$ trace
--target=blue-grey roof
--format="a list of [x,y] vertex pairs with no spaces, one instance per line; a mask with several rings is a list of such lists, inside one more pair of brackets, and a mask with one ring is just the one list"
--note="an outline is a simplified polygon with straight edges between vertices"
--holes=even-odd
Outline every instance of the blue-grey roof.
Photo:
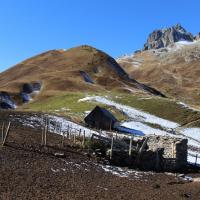
[[103,108],[102,108],[98,106],[100,108],[98,109],[102,109],[101,110],[104,114],[105,115],[114,121],[118,121],[111,112],[110,113],[107,109]]
[[143,133],[144,132],[135,129],[131,129],[126,127],[121,126],[117,126],[116,128],[115,126],[115,129],[121,132],[128,133],[128,134],[132,134],[142,136],[146,135]]

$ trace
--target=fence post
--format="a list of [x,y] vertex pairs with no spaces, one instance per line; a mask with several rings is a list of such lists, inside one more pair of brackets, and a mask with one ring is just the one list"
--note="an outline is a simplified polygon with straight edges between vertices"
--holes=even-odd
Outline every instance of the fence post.
[[72,126],[70,126],[70,130],[69,132],[70,134],[69,133],[70,139],[71,141],[72,139]]
[[67,139],[69,139],[69,125],[68,123],[67,134]]
[[140,164],[140,159],[144,149],[146,146],[149,139],[149,137],[146,137],[143,143],[138,152],[137,158],[136,159],[136,163],[137,165]]
[[57,120],[56,125],[56,133],[59,134],[60,128],[59,122]]
[[3,144],[4,134],[4,127],[5,125],[3,121],[2,128],[2,142]]
[[196,166],[197,164],[198,154],[196,154],[195,163]]
[[9,133],[11,122],[9,120],[8,126],[6,130],[5,136],[3,141],[2,145],[3,147],[5,143]]
[[62,121],[60,124],[59,134],[61,135],[62,134],[62,145],[64,148],[64,141],[65,135],[65,131],[63,131],[63,134],[62,131]]
[[131,157],[132,153],[132,143],[133,139],[131,135],[129,147],[129,157]]
[[47,123],[48,122],[47,126],[48,124],[48,129],[47,129],[50,133],[50,120],[48,117]]
[[84,148],[85,146],[85,131],[84,129],[83,135],[83,139],[82,144]]
[[49,119],[46,118],[45,126],[44,137],[44,144],[46,147],[47,143],[47,139],[48,125],[48,121],[47,120]]
[[80,140],[81,132],[81,128],[79,131],[79,138]]
[[110,133],[112,129],[112,119],[110,122],[110,128],[109,126],[110,129]]
[[76,141],[76,132],[74,132],[73,138],[73,142],[75,145]]
[[44,133],[45,129],[46,128],[42,127],[42,139],[41,137],[42,140],[41,145],[45,144],[44,143]]
[[113,149],[114,141],[114,137],[112,136],[111,146],[110,153],[110,159],[112,159],[113,153]]
[[65,133],[63,130],[62,139],[62,145],[64,148],[64,143]]

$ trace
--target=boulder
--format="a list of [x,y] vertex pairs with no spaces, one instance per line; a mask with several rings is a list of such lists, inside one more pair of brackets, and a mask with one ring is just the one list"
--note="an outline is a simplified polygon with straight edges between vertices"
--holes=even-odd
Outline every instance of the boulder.
[[21,91],[20,95],[22,99],[23,103],[26,103],[30,101],[31,99],[30,95],[26,93],[22,92]]
[[27,83],[23,84],[22,88],[22,92],[25,93],[30,94],[36,91],[40,91],[42,86],[42,83],[38,81],[38,82],[31,83]]
[[12,99],[10,95],[6,92],[0,92],[0,109],[14,109],[16,108],[16,104],[15,103]]
[[27,83],[23,84],[22,88],[22,92],[25,93],[29,94],[33,92],[34,91],[33,86],[31,83]]
[[33,90],[36,91],[40,91],[42,86],[42,83],[39,81],[37,82],[32,83]]

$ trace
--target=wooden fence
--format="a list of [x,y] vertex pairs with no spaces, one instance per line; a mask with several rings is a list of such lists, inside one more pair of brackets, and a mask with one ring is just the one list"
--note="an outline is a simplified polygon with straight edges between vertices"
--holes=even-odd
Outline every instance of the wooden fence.
[[[95,136],[101,137],[99,138],[105,138],[101,132],[102,131],[99,131],[97,136],[97,131],[96,130],[94,135],[94,133],[88,138],[84,129],[78,129],[73,127],[68,124],[67,130],[62,131],[62,126],[64,125],[60,122],[55,122],[52,124],[49,118],[43,118],[41,126],[36,127],[37,132],[41,133],[41,143],[39,143],[43,146],[48,146],[48,139],[51,135],[49,133],[55,134],[54,133],[61,135],[60,140],[61,138],[61,143],[63,147],[66,140],[70,141],[73,144],[79,145],[85,148],[86,140],[87,139],[91,140]],[[4,146],[8,140],[8,135],[9,137],[10,130],[14,131],[18,129],[22,130],[26,130],[28,127],[24,125],[20,122],[4,120],[0,120],[1,132],[1,145]],[[110,159],[112,159],[115,143],[124,139],[121,136],[121,134],[110,132],[106,133],[110,136]],[[129,137],[129,136],[125,138],[127,139],[125,140],[129,139],[129,143],[127,149],[125,149],[130,157],[132,156],[132,149],[134,148],[135,149],[139,147],[133,147],[133,142],[134,138],[133,136]],[[142,152],[141,148],[139,152]]]
[[[84,128],[77,129],[77,128],[70,126],[70,121],[66,129],[64,131],[62,128],[63,124],[59,122],[56,122],[52,123],[49,118],[43,118],[41,126],[36,126],[37,133],[41,133],[40,145],[47,147],[48,145],[48,140],[51,135],[50,133],[54,134],[55,133],[61,135],[59,138],[62,147],[64,147],[65,141],[69,141],[71,144],[76,145],[80,145],[81,147],[85,147],[86,143],[86,139],[90,140],[95,137],[99,137],[106,139],[101,132],[101,131],[96,134],[93,133],[89,138],[84,129]],[[6,142],[8,142],[10,130],[14,131],[18,129],[23,130],[27,130],[28,127],[22,124],[22,122],[11,121],[5,120],[0,120],[1,134],[1,145],[4,146],[6,145]],[[134,139],[134,135],[129,135],[125,136],[126,144],[122,150],[127,151],[127,154],[130,158],[132,155],[132,151],[136,151],[138,155],[138,160],[139,160],[147,144],[148,138],[144,139],[143,143],[139,146],[134,146],[133,143]],[[116,149],[115,144],[119,142],[119,141],[123,141],[124,137],[122,134],[115,133],[111,132],[107,132],[107,135],[109,135],[110,155],[109,155],[111,160],[113,156],[113,153]],[[198,154],[196,154],[195,163],[196,165],[198,162]]]

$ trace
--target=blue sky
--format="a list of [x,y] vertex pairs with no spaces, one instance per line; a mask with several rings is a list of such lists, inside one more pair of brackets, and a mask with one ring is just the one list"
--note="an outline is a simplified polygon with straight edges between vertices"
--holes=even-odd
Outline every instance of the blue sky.
[[84,44],[88,44],[98,48],[110,54],[111,56],[116,57],[126,53],[131,53],[136,50],[141,48],[146,40],[149,33],[154,29],[174,25],[172,24],[180,23],[189,31],[195,34],[200,31],[200,11],[199,13],[200,4],[200,0],[0,0],[0,72],[27,58],[45,51],[52,49],[69,48]]

